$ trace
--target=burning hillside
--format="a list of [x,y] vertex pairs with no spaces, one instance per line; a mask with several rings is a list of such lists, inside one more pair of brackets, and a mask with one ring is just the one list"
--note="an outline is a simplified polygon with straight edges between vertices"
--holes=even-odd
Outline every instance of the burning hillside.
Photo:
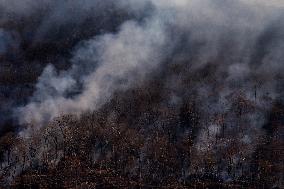
[[157,187],[176,188],[279,188],[283,187],[283,142],[284,108],[283,104],[284,58],[282,51],[284,47],[284,5],[280,0],[269,3],[237,0],[229,2],[221,0],[111,0],[101,1],[97,0],[67,1],[44,0],[40,2],[32,0],[1,0],[0,5],[0,92],[0,154],[1,160],[0,183],[3,187],[22,188],[153,188]]

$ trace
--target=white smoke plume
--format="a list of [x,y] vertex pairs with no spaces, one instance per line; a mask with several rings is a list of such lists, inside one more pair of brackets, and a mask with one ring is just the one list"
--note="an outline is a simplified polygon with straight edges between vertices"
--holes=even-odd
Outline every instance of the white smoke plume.
[[[250,77],[260,71],[262,75],[270,71],[261,69],[268,64],[275,64],[269,70],[275,73],[282,69],[281,64],[276,61],[262,59],[264,62],[256,62],[258,69],[250,71],[250,56],[254,50],[254,45],[259,36],[270,27],[275,27],[270,23],[279,18],[280,12],[277,8],[268,7],[263,4],[254,4],[250,5],[237,1],[228,2],[220,1],[194,1],[180,0],[178,1],[142,1],[136,5],[137,1],[125,1],[117,2],[121,7],[140,11],[150,2],[154,8],[154,12],[142,22],[130,21],[123,23],[118,32],[113,34],[103,34],[87,41],[75,53],[72,66],[69,70],[58,72],[51,64],[45,68],[36,86],[37,89],[29,104],[19,109],[19,118],[21,123],[28,123],[32,122],[40,125],[61,114],[68,113],[78,114],[87,111],[96,109],[107,100],[116,89],[129,87],[151,70],[157,69],[171,49],[171,44],[177,46],[181,45],[173,43],[180,37],[178,32],[182,32],[190,41],[182,48],[196,48],[192,44],[196,42],[205,43],[197,53],[192,56],[198,59],[191,63],[192,69],[202,66],[208,62],[217,58],[221,52],[227,40],[231,40],[233,53],[227,57],[221,68],[230,75],[226,80],[241,80]],[[64,11],[69,9],[59,3],[54,9],[51,18],[65,23],[67,18],[60,15],[58,9],[64,7]],[[100,6],[98,2],[85,1],[77,6],[83,10],[87,7]],[[70,97],[67,92],[77,87],[82,84],[80,94]],[[17,10],[40,6],[31,0],[31,7],[19,6],[13,11],[20,13],[27,11]],[[274,55],[281,46],[277,45],[271,51],[271,59],[282,54]],[[77,74],[84,62],[88,62],[87,68],[92,70],[84,70]],[[70,7],[76,6],[76,2],[70,1]],[[269,90],[274,90],[274,86],[270,86]],[[269,82],[275,78],[270,78]],[[53,15],[57,15],[55,19]]]
[[[38,15],[41,11],[45,13],[34,33],[33,43],[37,43],[50,37],[50,32],[63,25],[79,25],[91,17],[96,18],[99,11],[105,19],[114,15],[108,15],[108,11],[113,9],[135,16],[130,18],[126,17],[116,31],[108,32],[103,32],[79,43],[73,53],[73,57],[68,61],[72,64],[68,70],[57,70],[51,63],[43,71],[37,82],[35,91],[28,104],[15,110],[15,114],[21,124],[32,124],[39,128],[56,117],[65,114],[72,114],[79,115],[85,112],[98,109],[111,98],[113,92],[130,88],[136,84],[143,82],[149,74],[154,74],[156,70],[160,70],[166,64],[182,61],[187,68],[185,75],[198,73],[201,69],[214,66],[214,73],[210,73],[213,81],[202,81],[192,85],[189,91],[197,91],[201,111],[204,116],[197,144],[197,149],[206,149],[221,130],[210,120],[217,114],[227,114],[226,122],[236,123],[235,116],[228,113],[235,107],[234,103],[229,97],[237,93],[241,93],[244,99],[255,102],[257,111],[250,113],[243,118],[243,124],[249,125],[240,138],[250,136],[248,140],[257,141],[262,132],[261,127],[265,122],[265,115],[273,101],[282,99],[281,77],[284,67],[282,63],[284,59],[281,50],[284,44],[283,39],[283,6],[281,1],[270,3],[237,0],[229,2],[218,0],[213,1],[203,0],[152,1],[148,0],[138,1],[133,0],[107,1],[103,2],[99,1],[57,1],[47,0],[41,3],[35,1],[27,0],[20,3],[15,0],[8,2],[2,0],[0,4],[3,11],[12,15],[17,19],[22,17],[27,18]],[[12,18],[3,16],[0,21],[4,23]],[[227,127],[229,132],[239,126],[233,125]],[[88,22],[87,28],[100,27],[93,24]],[[208,129],[209,136],[203,137]],[[218,92],[214,86],[218,86]],[[29,133],[29,130],[23,132]]]
[[78,114],[87,111],[93,110],[97,108],[109,98],[114,90],[128,87],[144,76],[147,71],[152,70],[162,59],[165,40],[162,23],[157,20],[152,20],[140,26],[134,21],[125,22],[118,34],[107,34],[96,38],[87,42],[86,47],[78,50],[79,53],[83,52],[84,58],[81,53],[77,58],[81,58],[89,63],[98,66],[93,72],[87,75],[83,75],[79,76],[82,83],[83,92],[72,98],[64,97],[65,93],[75,87],[77,78],[72,77],[80,65],[74,64],[70,70],[61,72],[57,75],[53,67],[50,65],[46,67],[37,84],[37,90],[34,96],[35,101],[20,109],[20,115],[22,123],[34,122],[38,124],[49,121],[62,113],[73,113]]
[[[42,1],[28,0],[0,0],[0,10],[3,14],[0,18],[0,25],[9,25],[12,20],[32,20],[24,29],[22,36],[28,41],[32,37],[32,46],[48,41],[65,42],[69,40],[66,36],[78,39],[76,47],[68,50],[73,55],[66,60],[64,55],[62,59],[70,64],[68,69],[56,69],[56,62],[51,61],[43,70],[35,86],[35,90],[28,103],[15,109],[14,113],[20,125],[31,124],[36,128],[40,128],[57,117],[66,114],[80,115],[86,112],[97,110],[110,100],[114,92],[126,90],[145,81],[171,64],[181,64],[183,69],[180,75],[167,75],[165,81],[170,89],[177,91],[171,99],[187,99],[191,93],[196,95],[196,99],[201,116],[199,132],[194,145],[196,150],[195,155],[202,157],[204,153],[217,153],[223,149],[227,148],[237,140],[243,148],[239,153],[246,158],[251,155],[264,132],[262,128],[266,121],[267,114],[275,101],[283,101],[284,43],[284,2],[280,0],[269,1],[243,0],[122,0],[113,1],[85,0],[80,1],[46,0]],[[187,80],[189,76],[192,81],[187,89],[179,85],[181,77]],[[25,136],[32,134],[29,127],[21,133]],[[1,48],[6,50],[7,44],[0,41],[0,56]],[[221,135],[225,133],[222,140],[217,141],[215,137]],[[84,31],[92,30],[85,37]],[[0,29],[0,40],[4,34]],[[59,46],[59,52],[65,47]],[[76,32],[69,31],[76,27]],[[114,19],[119,22],[113,24]],[[54,35],[55,31],[61,34]],[[226,128],[224,132],[222,125]]]

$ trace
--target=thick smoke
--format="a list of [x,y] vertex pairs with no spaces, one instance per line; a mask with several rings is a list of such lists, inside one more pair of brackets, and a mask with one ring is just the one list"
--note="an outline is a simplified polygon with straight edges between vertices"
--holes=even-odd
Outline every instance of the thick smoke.
[[[75,53],[82,53],[75,57],[75,61],[83,62],[85,61],[94,66],[87,65],[88,70],[84,70],[75,62],[71,69],[57,74],[53,67],[50,65],[45,68],[36,86],[37,90],[32,98],[35,100],[20,110],[20,118],[22,123],[34,122],[38,124],[49,121],[53,118],[61,114],[67,113],[76,114],[96,109],[108,99],[115,89],[127,88],[137,80],[141,79],[148,70],[152,70],[162,60],[165,37],[161,27],[159,20],[152,20],[143,26],[138,26],[136,22],[130,21],[123,24],[119,33],[115,35],[107,34],[88,41],[84,48]],[[75,85],[81,83],[82,93],[70,98],[67,92],[79,87]],[[90,69],[94,69],[90,73],[86,74]],[[81,69],[80,75],[76,72]]]
[[[183,58],[185,63],[190,65],[191,72],[208,65],[210,61],[221,61],[216,64],[219,73],[215,76],[217,80],[222,79],[224,84],[224,89],[219,92],[220,99],[237,89],[243,89],[247,98],[253,99],[254,80],[259,77],[262,83],[258,90],[258,96],[262,96],[262,93],[270,92],[271,97],[276,98],[278,94],[276,90],[277,81],[276,77],[281,74],[283,67],[280,63],[283,59],[280,50],[283,43],[281,36],[277,36],[277,32],[281,35],[283,31],[280,12],[277,8],[254,4],[250,5],[237,1],[230,2],[218,1],[165,1],[141,2],[136,5],[136,1],[120,2],[116,3],[119,7],[144,12],[140,10],[145,8],[147,3],[151,3],[154,10],[141,22],[133,20],[125,21],[119,28],[117,33],[102,34],[84,42],[77,48],[71,61],[72,67],[65,71],[56,71],[52,65],[48,65],[44,70],[36,86],[36,91],[29,104],[19,109],[19,118],[21,123],[34,123],[40,125],[64,113],[79,114],[83,112],[96,109],[110,98],[112,93],[118,89],[127,88],[139,81],[143,80],[143,76],[151,71],[158,69],[171,53],[175,59]],[[77,19],[81,20],[88,14],[88,10],[94,7],[100,6],[100,3],[92,3],[87,1],[76,6],[72,0],[70,5],[55,4],[48,21],[44,21],[39,30],[41,36],[53,24],[45,24],[45,22],[68,23],[70,18],[57,14],[69,11],[68,7],[80,7]],[[206,96],[209,92],[210,84],[203,87],[201,82],[198,90]],[[79,94],[71,95],[73,90],[79,90]],[[15,9],[17,13],[25,13],[25,11]],[[267,52],[259,52],[263,47]],[[30,7],[20,6],[22,10]],[[265,36],[268,41],[261,42]],[[239,86],[231,87],[237,82]],[[187,41],[181,43],[182,38]]]
[[79,41],[90,39],[100,34],[108,32],[115,32],[121,24],[123,22],[131,17],[139,19],[137,14],[129,9],[125,10],[122,6],[127,6],[110,1],[92,1],[86,0],[80,1],[66,1],[48,0],[40,1],[26,0],[22,1],[14,0],[10,1],[2,0],[0,2],[0,83],[1,102],[0,111],[0,129],[7,127],[12,121],[12,111],[15,107],[27,104],[28,98],[34,90],[34,86],[37,79],[42,72],[44,67],[50,63],[60,70],[71,67],[69,59],[72,55],[72,50]]
[[[250,157],[264,132],[262,128],[273,103],[283,100],[283,86],[284,56],[282,52],[284,48],[284,34],[283,13],[284,5],[282,1],[251,1],[237,0],[231,1],[217,0],[135,0],[101,1],[97,0],[67,1],[46,0],[42,1],[26,0],[0,0],[0,33],[0,57],[8,53],[12,43],[17,44],[13,56],[23,58],[26,63],[37,63],[43,60],[45,66],[37,80],[33,94],[25,105],[14,108],[14,116],[21,125],[32,125],[36,128],[41,128],[56,117],[66,114],[80,115],[87,112],[96,110],[109,101],[116,91],[124,91],[142,83],[159,74],[174,64],[182,66],[182,70],[178,76],[172,73],[161,79],[170,90],[175,91],[167,101],[176,105],[194,95],[200,116],[199,132],[194,145],[196,150],[195,155],[201,158],[206,153],[216,154],[238,141],[242,147],[239,157],[234,157],[237,163],[240,159]],[[23,136],[32,134],[30,126],[22,132]],[[188,85],[178,85],[189,79]],[[224,139],[217,141],[215,138],[222,135]],[[68,64],[61,68],[59,64]],[[224,179],[228,176],[224,172]],[[21,22],[26,23],[17,26]]]
[[[138,1],[131,0],[111,2],[91,1],[48,1],[41,2],[27,1],[23,5],[17,1],[1,2],[3,12],[10,13],[0,19],[6,24],[13,19],[34,19],[37,27],[33,33],[33,45],[55,40],[63,34],[53,35],[49,33],[64,28],[63,32],[68,32],[66,28],[82,26],[89,28],[101,27],[92,24],[92,20],[101,17],[111,22],[113,14],[103,11],[118,12],[124,15],[120,26],[115,27],[114,31],[89,32],[89,39],[82,40],[72,52],[72,57],[67,61],[71,64],[67,70],[57,70],[51,63],[45,67],[35,87],[35,91],[28,104],[15,110],[20,124],[32,124],[39,128],[56,117],[65,114],[74,114],[79,115],[85,112],[95,110],[108,101],[115,90],[124,90],[144,81],[147,74],[155,74],[155,70],[159,70],[167,64],[180,61],[187,69],[184,74],[194,75],[204,69],[209,69],[210,80],[200,77],[200,82],[194,83],[189,90],[196,91],[200,101],[200,109],[204,116],[201,131],[197,148],[204,149],[211,145],[210,137],[214,138],[221,131],[210,119],[217,114],[226,114],[226,122],[236,123],[235,116],[230,114],[235,102],[228,97],[238,94],[248,103],[252,101],[256,104],[253,111],[244,116],[243,123],[249,125],[241,137],[247,142],[254,140],[261,134],[261,127],[265,122],[265,115],[273,101],[281,98],[281,88],[280,83],[283,70],[283,56],[281,52],[283,48],[283,39],[282,8],[278,8],[272,4],[237,1],[228,2],[219,0],[213,1],[188,1],[184,0],[170,1]],[[4,41],[2,45],[3,53],[7,45]],[[209,136],[204,136],[205,130],[208,130]],[[232,124],[229,128],[236,128]],[[9,40],[9,35],[4,38]]]

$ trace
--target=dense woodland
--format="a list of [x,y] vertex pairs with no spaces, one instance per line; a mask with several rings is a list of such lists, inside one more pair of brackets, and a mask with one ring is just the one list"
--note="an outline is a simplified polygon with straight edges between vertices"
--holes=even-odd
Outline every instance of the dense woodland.
[[[171,94],[171,88],[167,88],[161,81],[154,78],[144,84],[130,90],[115,93],[110,101],[98,110],[93,112],[87,112],[81,116],[63,115],[41,129],[34,129],[32,137],[23,139],[12,132],[6,133],[1,139],[1,178],[3,186],[8,183],[13,188],[140,188],[257,188],[270,188],[277,183],[283,182],[283,137],[284,109],[282,104],[275,103],[269,117],[269,121],[263,126],[266,133],[252,155],[248,157],[243,150],[249,147],[238,138],[233,138],[231,132],[241,132],[246,125],[241,125],[242,118],[251,111],[255,111],[254,102],[244,99],[241,93],[236,93],[231,100],[235,101],[229,112],[240,120],[240,125],[233,129],[228,127],[226,119],[232,115],[216,115],[209,117],[208,124],[213,122],[222,130],[213,137],[212,144],[216,149],[199,150],[195,144],[197,139],[197,134],[202,128],[198,103],[198,99],[191,94],[178,106],[169,103],[167,94]],[[184,84],[190,85],[195,80],[191,78],[184,78]],[[176,66],[169,70],[176,72],[181,71]],[[212,138],[209,129],[207,138]]]
[[0,0],[0,188],[30,189],[81,188],[190,188],[199,189],[212,188],[226,188],[279,189],[284,187],[284,53],[284,14],[282,1],[240,0],[228,1],[218,0],[61,0]]

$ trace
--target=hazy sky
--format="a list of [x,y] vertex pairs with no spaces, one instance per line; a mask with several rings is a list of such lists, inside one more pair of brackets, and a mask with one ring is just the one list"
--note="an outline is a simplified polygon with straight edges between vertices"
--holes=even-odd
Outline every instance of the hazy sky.
[[262,4],[262,5],[264,4],[268,6],[284,7],[284,1],[282,0],[240,0],[246,3]]

